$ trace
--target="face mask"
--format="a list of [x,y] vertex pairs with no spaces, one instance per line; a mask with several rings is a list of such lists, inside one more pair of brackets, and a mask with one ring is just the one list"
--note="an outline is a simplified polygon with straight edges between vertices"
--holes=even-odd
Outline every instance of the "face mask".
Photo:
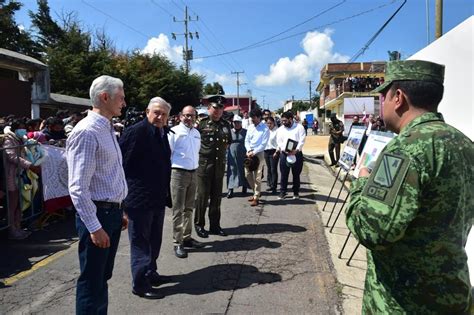
[[27,134],[27,130],[25,129],[18,129],[15,131],[15,135],[20,138],[22,138],[26,136]]

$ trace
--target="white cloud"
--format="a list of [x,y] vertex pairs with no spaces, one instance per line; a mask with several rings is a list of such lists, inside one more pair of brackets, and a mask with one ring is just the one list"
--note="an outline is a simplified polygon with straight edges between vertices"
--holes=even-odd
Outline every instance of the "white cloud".
[[171,46],[168,38],[165,34],[161,33],[158,37],[154,37],[148,40],[147,44],[141,52],[144,54],[160,54],[165,56],[175,63],[180,64],[183,62],[183,56],[182,54],[183,46],[179,45],[180,46]]
[[213,71],[206,68],[198,67],[191,67],[191,73],[196,73],[200,75],[204,75],[206,79],[204,80],[208,83],[218,82],[219,83],[225,88],[226,85],[234,85],[236,84],[235,80],[235,76],[233,76],[229,74],[225,74],[217,73]]
[[350,57],[333,52],[334,43],[331,38],[332,31],[327,29],[323,32],[308,32],[301,43],[304,53],[299,54],[292,59],[288,57],[282,57],[275,63],[270,66],[270,72],[266,74],[257,75],[255,81],[256,86],[277,86],[286,84],[296,80],[304,82],[315,77],[323,65],[328,63],[341,62],[347,62]]

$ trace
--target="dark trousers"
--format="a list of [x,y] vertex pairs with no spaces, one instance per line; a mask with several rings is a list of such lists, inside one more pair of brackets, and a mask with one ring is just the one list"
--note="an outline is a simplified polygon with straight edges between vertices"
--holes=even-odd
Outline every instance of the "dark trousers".
[[150,291],[151,287],[148,277],[157,272],[157,266],[156,261],[159,257],[162,241],[163,227],[165,212],[164,206],[162,209],[147,210],[141,209],[127,209],[127,213],[129,218],[129,222],[128,231],[130,243],[131,264],[132,282],[133,290],[140,292]]
[[280,190],[281,192],[286,193],[287,191],[288,181],[290,169],[293,177],[293,185],[292,189],[294,194],[299,194],[300,186],[300,175],[302,171],[303,165],[303,155],[301,151],[296,154],[296,161],[290,168],[287,164],[286,160],[287,154],[283,152],[280,155],[280,171],[281,175]]
[[[340,155],[340,143],[336,143],[334,140],[330,139],[328,146],[328,150],[331,161],[331,164],[335,164],[339,161]],[[334,158],[334,148],[336,152],[336,158]]]
[[278,173],[277,169],[278,163],[278,158],[273,159],[273,156],[276,151],[275,149],[270,149],[272,150],[265,150],[264,152],[264,156],[267,168],[267,184],[272,190],[276,190],[277,189],[278,177]]
[[225,164],[224,161],[208,159],[200,159],[199,163],[199,167],[197,171],[197,183],[196,204],[194,220],[194,224],[201,227],[205,227],[205,215],[208,204],[209,204],[209,214],[208,212],[210,227],[212,229],[220,228],[221,204],[223,185],[223,181]]
[[92,243],[89,232],[77,213],[76,216],[76,227],[79,238],[79,244],[78,248],[80,267],[80,275],[77,282],[76,297],[76,314],[107,314],[108,300],[108,287],[107,282],[112,276],[114,261],[120,239],[122,222],[122,210],[116,209],[105,209],[97,208],[97,217],[103,228],[110,238],[110,248],[99,248]]

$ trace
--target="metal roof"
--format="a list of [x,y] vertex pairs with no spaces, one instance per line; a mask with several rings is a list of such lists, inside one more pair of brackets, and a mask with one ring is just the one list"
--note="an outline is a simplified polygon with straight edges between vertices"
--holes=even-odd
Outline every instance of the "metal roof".
[[36,59],[23,54],[18,53],[13,51],[2,48],[0,48],[0,66],[14,70],[31,70],[35,69],[38,70],[43,70],[48,68],[48,66],[40,61]]

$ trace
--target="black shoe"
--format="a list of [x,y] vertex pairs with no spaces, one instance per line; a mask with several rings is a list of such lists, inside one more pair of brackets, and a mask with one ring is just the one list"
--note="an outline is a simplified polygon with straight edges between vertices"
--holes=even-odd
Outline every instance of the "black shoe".
[[275,189],[271,190],[271,194],[274,195],[278,194],[277,193],[277,191],[278,190]]
[[183,245],[175,245],[174,248],[174,252],[176,257],[181,258],[187,258],[188,256],[188,254]]
[[198,241],[192,238],[183,241],[183,245],[184,247],[193,248],[201,248],[205,247],[205,244]]
[[270,187],[265,190],[267,191],[273,191],[273,188]]
[[281,200],[285,199],[287,194],[283,192],[280,192],[279,196],[278,197],[279,200]]
[[209,233],[215,235],[223,236],[227,236],[227,235],[222,228],[218,227],[220,228],[210,229]]
[[160,299],[164,298],[164,295],[160,293],[153,289],[149,289],[151,290],[145,292],[141,292],[133,290],[132,291],[133,294],[146,299]]
[[156,287],[166,283],[172,282],[172,277],[170,276],[166,276],[160,275],[156,272],[151,272],[146,276],[151,286]]
[[205,227],[195,226],[196,233],[199,237],[204,238],[208,238],[208,232],[203,228]]
[[247,188],[245,187],[242,188],[242,193],[243,195],[247,194]]
[[233,190],[229,189],[228,194],[227,192],[227,197],[228,199],[233,198],[234,194],[233,196]]

